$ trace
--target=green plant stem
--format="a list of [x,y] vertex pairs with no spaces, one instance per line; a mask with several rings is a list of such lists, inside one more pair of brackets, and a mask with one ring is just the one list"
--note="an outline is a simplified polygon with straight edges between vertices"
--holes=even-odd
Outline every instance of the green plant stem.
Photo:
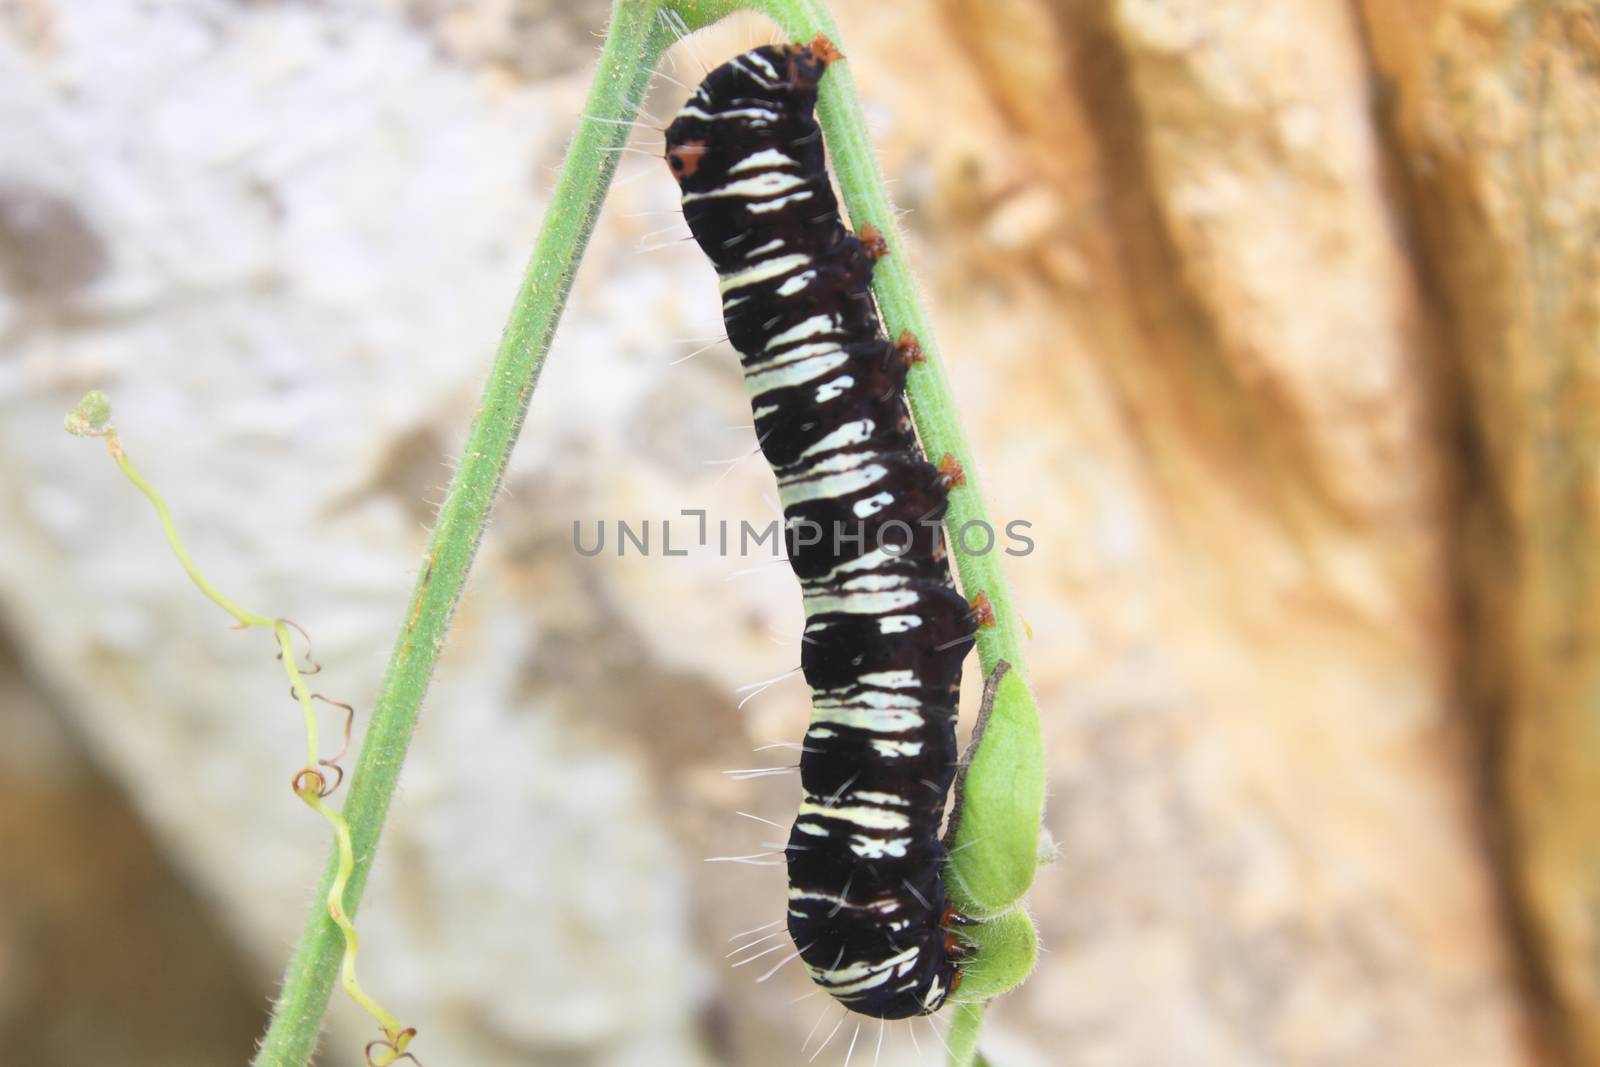
[[[622,124],[583,120],[574,136],[455,474],[442,507],[368,726],[343,810],[349,824],[355,860],[346,891],[346,912],[355,915],[421,704],[576,270],[630,129]],[[330,917],[323,901],[339,869],[335,850],[292,958],[268,1027],[253,1061],[255,1067],[302,1067],[311,1059],[344,949],[342,934]],[[654,3],[618,3],[585,111],[595,118],[629,119],[637,113],[656,60],[670,36],[657,18]]]
[[980,1003],[956,1003],[951,1009],[951,1024],[946,1040],[950,1064],[976,1065],[979,1039],[985,1007]]

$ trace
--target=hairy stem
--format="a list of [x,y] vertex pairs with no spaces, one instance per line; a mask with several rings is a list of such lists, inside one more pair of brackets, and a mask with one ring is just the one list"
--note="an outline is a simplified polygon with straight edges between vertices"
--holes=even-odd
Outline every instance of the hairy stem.
[[950,1028],[946,1039],[950,1063],[954,1065],[977,1065],[979,1036],[983,1019],[984,1008],[981,1003],[960,1003],[952,1007]]
[[[376,702],[343,810],[349,825],[355,861],[345,892],[345,911],[355,915],[417,715],[574,276],[629,131],[625,124],[582,120],[567,155],[459,463],[448,490]],[[302,1067],[311,1059],[344,949],[343,937],[323,902],[340,869],[337,851],[328,864],[253,1063],[257,1067]],[[654,3],[617,3],[585,113],[596,118],[629,119],[636,114],[657,57],[670,36],[657,18]]]

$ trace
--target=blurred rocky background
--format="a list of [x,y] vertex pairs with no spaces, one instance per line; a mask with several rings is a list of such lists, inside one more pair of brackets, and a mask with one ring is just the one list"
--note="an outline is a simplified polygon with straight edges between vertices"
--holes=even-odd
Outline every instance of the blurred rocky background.
[[[835,4],[998,517],[1030,521],[1037,551],[1013,562],[1050,754],[1049,829],[1060,849],[1031,896],[1047,949],[1034,979],[991,1011],[995,1065],[1554,1067],[1600,1063],[1600,12],[1586,0],[904,0]],[[0,12],[0,1059],[37,1066],[238,1064],[247,1057],[325,855],[325,828],[289,794],[301,729],[264,636],[237,632],[184,582],[152,515],[96,446],[61,434],[61,414],[89,387],[111,391],[124,438],[216,582],[253,609],[292,617],[312,634],[323,693],[370,707],[431,520],[580,104],[608,5],[558,0],[4,0]],[[423,719],[360,918],[365,982],[410,1023],[427,1064],[799,1065],[807,1032],[835,1021],[794,967],[761,985],[725,959],[730,936],[779,916],[781,870],[702,862],[758,850],[796,800],[792,779],[732,780],[724,770],[783,762],[753,749],[800,736],[807,703],[794,677],[740,707],[736,688],[793,668],[800,614],[791,578],[759,557],[577,555],[571,526],[706,509],[711,521],[769,518],[773,486],[752,449],[736,361],[720,337],[713,279],[682,229],[654,130],[642,129],[600,221]],[[666,72],[681,83],[772,31],[750,20],[680,46]],[[337,994],[320,1063],[356,1065],[369,1024]],[[938,1063],[931,1028],[890,1027],[882,1064]],[[684,91],[663,78],[649,108],[664,120]]]

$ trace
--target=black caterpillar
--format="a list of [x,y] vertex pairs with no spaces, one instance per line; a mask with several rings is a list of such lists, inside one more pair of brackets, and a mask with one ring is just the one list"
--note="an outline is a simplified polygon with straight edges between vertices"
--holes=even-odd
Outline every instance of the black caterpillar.
[[859,238],[845,229],[830,185],[821,134],[814,115],[819,80],[838,53],[821,37],[810,45],[767,46],[743,54],[710,72],[666,131],[666,158],[682,189],[683,210],[693,236],[718,270],[729,340],[740,353],[761,449],[778,476],[790,563],[802,586],[806,616],[801,667],[813,693],[813,713],[799,762],[805,795],[786,850],[789,877],[788,930],[813,979],[851,1010],[890,1020],[935,1012],[956,987],[964,951],[947,926],[960,918],[948,906],[941,873],[947,856],[938,834],[956,766],[955,719],[962,660],[974,642],[974,611],[952,585],[940,522],[960,468],[931,466],[922,456],[904,399],[906,368],[917,355],[914,340],[887,341],[868,285],[874,263],[887,249],[870,227]]

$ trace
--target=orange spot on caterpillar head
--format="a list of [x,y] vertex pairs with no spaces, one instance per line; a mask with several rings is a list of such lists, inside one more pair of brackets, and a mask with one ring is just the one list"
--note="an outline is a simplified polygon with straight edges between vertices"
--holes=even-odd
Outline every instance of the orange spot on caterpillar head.
[[986,594],[980,591],[971,601],[971,605],[977,625],[981,627],[987,627],[995,625],[996,621],[993,608]]
[[881,231],[874,225],[869,223],[862,226],[857,235],[870,259],[875,262],[889,254],[889,247]]
[[802,46],[804,50],[809,51],[816,60],[824,66],[843,59],[843,54],[825,34],[818,33],[809,44]]
[[669,147],[666,153],[667,162],[674,176],[680,183],[696,173],[702,159],[707,152],[706,141],[685,141]]
[[895,343],[895,348],[902,361],[908,365],[924,362],[926,357],[919,343],[913,334],[908,330],[903,330]]
[[959,462],[953,454],[946,452],[937,467],[941,480],[947,489],[965,484],[964,470]]

